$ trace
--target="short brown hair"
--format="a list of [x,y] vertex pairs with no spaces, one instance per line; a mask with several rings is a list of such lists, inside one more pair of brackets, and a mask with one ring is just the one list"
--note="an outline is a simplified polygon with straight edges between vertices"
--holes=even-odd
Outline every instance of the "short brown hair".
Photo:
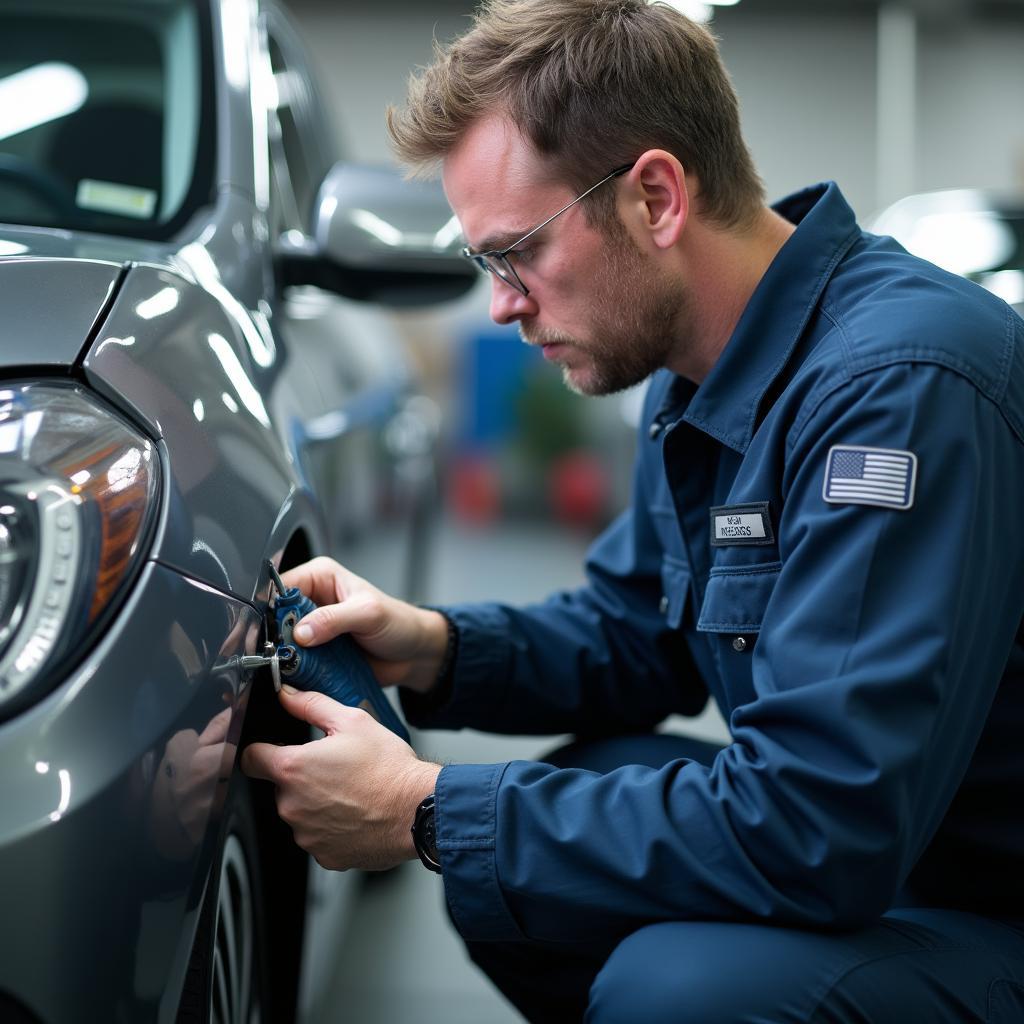
[[[435,63],[410,78],[408,102],[404,110],[388,109],[387,122],[397,156],[416,171],[427,170],[445,157],[479,117],[503,111],[542,156],[550,157],[558,174],[579,191],[653,147],[671,151],[700,183],[699,202],[705,215],[728,227],[748,223],[764,203],[764,190],[740,131],[738,102],[714,39],[707,30],[666,5],[645,0],[484,0],[471,29],[448,46],[437,45]],[[614,194],[601,188],[589,198],[591,218],[606,223],[614,212]]]

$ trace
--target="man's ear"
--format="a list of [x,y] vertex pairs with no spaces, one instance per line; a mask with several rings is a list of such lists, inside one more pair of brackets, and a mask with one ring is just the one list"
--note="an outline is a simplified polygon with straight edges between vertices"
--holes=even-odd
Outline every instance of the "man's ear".
[[644,152],[637,160],[627,177],[631,188],[631,200],[642,229],[656,248],[663,249],[671,248],[679,241],[689,216],[689,200],[686,172],[678,159],[666,151],[654,149]]

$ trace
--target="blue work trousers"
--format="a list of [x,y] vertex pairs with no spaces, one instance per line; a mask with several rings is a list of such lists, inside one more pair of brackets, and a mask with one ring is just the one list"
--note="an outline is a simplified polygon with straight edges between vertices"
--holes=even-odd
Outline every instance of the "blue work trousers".
[[[895,908],[873,925],[847,933],[814,932],[759,924],[694,921],[664,922],[642,928],[611,948],[585,948],[544,943],[467,943],[468,954],[527,1019],[535,1024],[639,1024],[967,1024],[1024,1024],[1024,925],[941,908]],[[659,766],[683,756],[709,764],[717,749],[705,743],[667,735],[645,735],[572,743],[543,759],[555,765],[604,772],[627,763]]]

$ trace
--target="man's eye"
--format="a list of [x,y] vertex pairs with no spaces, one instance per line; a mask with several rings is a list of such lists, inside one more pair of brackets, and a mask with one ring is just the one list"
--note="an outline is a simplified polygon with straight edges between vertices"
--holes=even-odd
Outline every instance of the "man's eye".
[[506,255],[513,258],[520,263],[528,263],[533,257],[536,251],[536,247],[531,245],[527,245],[510,250]]

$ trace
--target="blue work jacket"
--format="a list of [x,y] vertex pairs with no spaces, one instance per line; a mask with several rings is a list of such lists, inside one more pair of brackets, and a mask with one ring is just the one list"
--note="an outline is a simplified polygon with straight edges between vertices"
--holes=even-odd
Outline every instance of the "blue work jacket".
[[1024,916],[1024,322],[997,297],[908,254],[891,239],[864,233],[834,183],[799,192],[775,208],[797,226],[760,283],[715,367],[699,387],[664,370],[653,376],[643,413],[632,506],[592,545],[585,586],[522,609],[494,603],[451,607],[460,637],[451,695],[440,707],[406,699],[406,711],[421,726],[527,733],[609,734],[650,729],[671,713],[697,713],[711,695],[727,720],[732,739],[709,767],[683,759],[659,769],[631,765],[603,775],[528,762],[443,767],[436,788],[437,835],[447,902],[464,939],[572,942],[612,940],[650,922],[685,919],[758,920],[813,927],[854,927],[901,901]]

